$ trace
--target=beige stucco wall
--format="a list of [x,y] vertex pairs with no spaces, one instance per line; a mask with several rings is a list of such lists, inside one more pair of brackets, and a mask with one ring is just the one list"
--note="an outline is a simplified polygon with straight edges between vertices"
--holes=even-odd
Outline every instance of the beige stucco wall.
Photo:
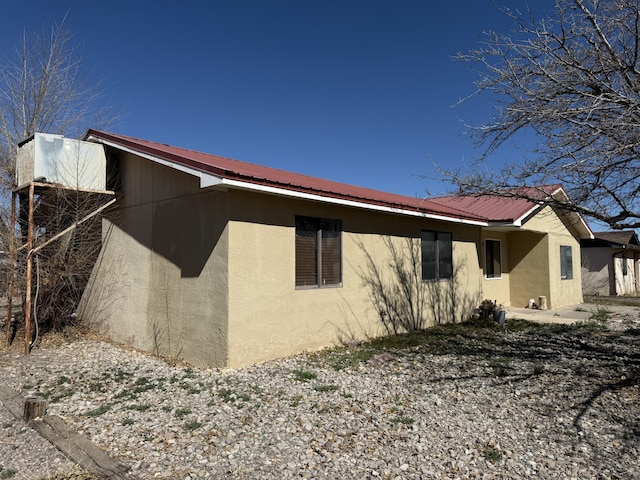
[[540,296],[546,296],[549,309],[551,295],[549,286],[550,282],[550,260],[548,236],[540,233],[519,231],[508,233],[510,247],[509,252],[510,276],[510,292],[511,306],[524,308],[532,297],[537,303]]
[[88,322],[105,331],[114,339],[162,356],[184,359],[196,365],[224,365],[227,361],[227,303],[228,197],[224,192],[200,192],[197,180],[188,175],[155,165],[133,156],[128,156],[123,163],[123,195],[117,213],[104,221],[104,246],[83,301],[82,316]]
[[[425,327],[438,322],[465,320],[485,297],[507,305],[526,305],[528,299],[546,295],[551,308],[581,302],[579,246],[568,225],[550,209],[529,219],[521,231],[482,231],[480,227],[393,214],[234,189],[200,189],[197,178],[131,155],[121,157],[123,194],[117,214],[104,221],[105,244],[83,303],[83,316],[118,340],[160,355],[184,359],[193,364],[233,368],[303,351],[386,334],[364,284],[369,272],[368,259],[373,260],[387,282],[391,282],[389,242],[401,250],[420,246],[420,230],[452,232],[455,276],[452,282],[425,282]],[[338,220],[342,221],[342,286],[300,289],[295,287],[295,219],[297,215]],[[502,240],[502,279],[491,280],[483,278],[485,238]],[[574,280],[560,281],[559,245],[572,245]]]
[[[481,274],[478,249],[479,227],[380,213],[365,210],[237,190],[200,189],[196,178],[128,154],[120,158],[123,194],[116,214],[104,221],[104,247],[83,301],[82,317],[108,333],[114,339],[165,357],[181,358],[195,365],[237,367],[302,351],[377,336],[386,333],[363,285],[368,254],[391,282],[387,271],[390,253],[384,239],[389,239],[402,250],[408,242],[419,249],[421,228],[453,233],[455,282],[426,283],[425,326],[441,321],[459,321],[466,318],[481,300]],[[343,282],[341,287],[301,289],[295,288],[295,215],[341,220]]]
[[[564,215],[558,215],[551,207],[545,207],[523,223],[522,231],[509,234],[511,274],[511,301],[513,306],[525,306],[530,298],[537,300],[542,295],[547,296],[548,308],[553,309],[581,303],[583,299],[582,294],[579,241],[574,227]],[[560,268],[560,246],[571,246],[573,261],[573,279],[561,279]]]
[[[366,274],[366,250],[390,278],[387,266],[390,254],[384,240],[390,238],[402,247],[409,238],[418,248],[421,228],[452,232],[454,241],[454,263],[458,267],[456,311],[444,317],[451,321],[479,305],[481,284],[477,247],[479,228],[385,214],[378,214],[357,209],[231,190],[232,220],[229,229],[229,367],[236,367],[277,357],[384,334],[384,330],[363,286],[362,273]],[[296,289],[295,284],[295,215],[341,220],[343,229],[342,242],[343,284],[339,287]],[[428,315],[434,302],[430,301],[426,309]],[[426,324],[434,323],[431,315]]]

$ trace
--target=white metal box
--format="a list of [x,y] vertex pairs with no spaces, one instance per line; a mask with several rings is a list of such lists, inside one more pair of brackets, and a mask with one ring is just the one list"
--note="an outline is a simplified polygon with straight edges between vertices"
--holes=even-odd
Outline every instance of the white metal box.
[[33,181],[44,182],[71,188],[83,190],[106,190],[106,158],[103,146],[100,144],[65,138],[61,135],[36,133],[32,137],[18,146],[16,169],[16,184],[19,188]]

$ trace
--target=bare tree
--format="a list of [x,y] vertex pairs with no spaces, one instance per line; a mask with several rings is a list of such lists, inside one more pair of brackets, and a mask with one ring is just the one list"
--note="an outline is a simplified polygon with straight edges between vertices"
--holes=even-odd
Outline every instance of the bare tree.
[[[501,9],[516,21],[517,29],[511,36],[489,31],[480,47],[456,58],[478,67],[477,94],[488,92],[496,102],[496,113],[488,122],[471,130],[477,145],[483,147],[483,154],[470,170],[448,170],[443,173],[463,194],[484,194],[523,197],[539,203],[547,203],[578,212],[616,228],[640,228],[640,0],[556,0],[554,15],[536,17],[530,9],[525,14]],[[504,142],[525,130],[533,131],[541,142],[533,149],[531,158],[508,161],[500,172],[488,172],[481,163]],[[548,196],[529,187],[561,181],[572,202]]]
[[89,127],[104,128],[115,120],[116,116],[111,108],[103,102],[99,84],[91,80],[82,63],[80,45],[74,42],[71,33],[65,29],[64,21],[53,24],[49,33],[35,34],[23,33],[21,41],[12,48],[7,55],[0,59],[0,188],[5,192],[10,191],[14,181],[16,149],[20,142],[37,132],[60,134],[76,138],[82,135]]
[[[41,328],[60,330],[70,324],[75,324],[77,309],[101,248],[101,219],[99,215],[88,217],[112,199],[108,194],[88,193],[78,189],[63,190],[57,187],[50,190],[44,190],[38,195],[34,218],[36,236],[33,255],[35,264],[33,315]],[[15,271],[20,272],[19,279],[24,279],[23,261]]]
[[[17,225],[11,225],[10,214],[12,191],[14,187],[17,148],[20,143],[37,132],[60,134],[73,138],[79,137],[90,127],[104,128],[115,121],[116,115],[108,104],[103,102],[99,84],[92,80],[81,59],[81,48],[65,28],[64,21],[53,24],[49,32],[43,31],[41,35],[24,33],[21,39],[0,61],[0,224],[2,228],[0,235],[4,251],[11,239],[18,239],[18,245],[26,243],[26,216],[28,197],[24,191],[19,192],[19,212]],[[109,200],[104,194],[84,191],[77,186],[39,186],[35,194],[34,224],[35,238],[31,253],[19,248],[14,267],[16,289],[24,291],[26,270],[24,266],[27,256],[35,260],[36,289],[33,293],[34,317],[38,314],[43,322],[54,328],[63,326],[75,311],[100,247],[100,216],[86,218]]]

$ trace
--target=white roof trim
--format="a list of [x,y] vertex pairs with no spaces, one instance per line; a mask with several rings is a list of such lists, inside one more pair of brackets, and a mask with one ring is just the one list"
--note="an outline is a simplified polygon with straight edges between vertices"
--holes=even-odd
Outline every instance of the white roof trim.
[[488,226],[487,222],[456,218],[404,209],[371,204],[359,201],[341,199],[280,188],[227,179],[222,179],[221,184],[237,188],[246,189],[279,195],[334,204],[390,213],[445,221],[480,226]]
[[[518,218],[511,223],[489,222],[489,226],[509,226],[522,227],[524,220],[534,213],[538,209],[543,205],[535,204],[526,212]],[[582,216],[578,212],[574,212],[578,219],[580,224],[588,234],[590,240],[595,238],[591,229],[586,222]],[[546,196],[548,197],[546,198],[553,197],[558,193],[561,192],[563,197],[568,201],[569,199],[562,187],[561,186]]]
[[540,208],[540,205],[536,204],[530,209],[518,218],[514,220],[513,225],[516,226],[521,227],[524,219],[528,217],[536,210]]
[[88,140],[93,140],[118,149],[147,159],[163,165],[200,178],[200,188],[204,188],[216,185],[222,183],[222,178],[208,173],[204,172],[173,162],[154,156],[150,155],[128,147],[123,146],[117,143],[92,136],[91,135]]
[[275,187],[268,186],[224,178],[204,172],[142,152],[102,138],[91,135],[87,140],[93,140],[123,151],[145,158],[149,160],[200,178],[200,188],[205,188],[220,185],[302,199],[359,208],[376,211],[431,219],[477,226],[488,226],[487,222],[449,217],[442,215],[432,214],[405,209],[371,204],[362,201],[348,200]]

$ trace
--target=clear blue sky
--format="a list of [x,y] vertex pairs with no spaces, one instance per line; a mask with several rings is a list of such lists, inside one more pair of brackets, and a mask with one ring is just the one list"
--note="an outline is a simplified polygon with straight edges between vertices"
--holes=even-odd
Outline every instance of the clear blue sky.
[[[475,99],[454,108],[458,99],[473,93],[475,76],[468,65],[453,61],[451,56],[477,46],[483,31],[491,29],[508,33],[515,25],[496,9],[493,0],[434,1],[430,0],[200,0],[3,0],[0,24],[0,43],[5,51],[19,40],[22,31],[41,31],[67,15],[66,25],[84,46],[83,60],[94,76],[102,78],[104,94],[125,116],[110,130],[114,132],[367,187],[414,196],[444,192],[448,186],[419,177],[435,175],[434,163],[453,167],[472,160],[480,153],[465,134],[461,120],[476,124],[491,115],[491,101]],[[492,156],[489,169],[508,159],[521,158],[524,153],[509,146]],[[498,4],[522,9],[525,0],[496,0]],[[535,0],[536,8],[551,7],[553,0]]]

